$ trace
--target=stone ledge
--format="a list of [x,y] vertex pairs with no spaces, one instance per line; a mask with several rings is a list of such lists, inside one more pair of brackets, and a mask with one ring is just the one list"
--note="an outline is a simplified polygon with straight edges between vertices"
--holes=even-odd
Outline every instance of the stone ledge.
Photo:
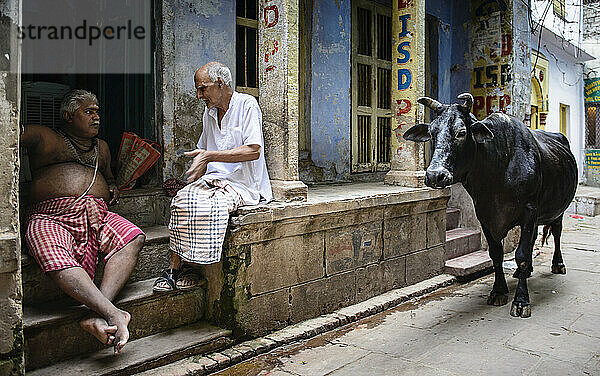
[[293,218],[298,218],[313,215],[334,213],[343,211],[358,210],[373,207],[450,197],[450,189],[413,188],[385,185],[381,183],[354,183],[342,185],[332,185],[311,187],[308,192],[307,202],[273,202],[264,205],[248,206],[240,207],[232,217],[231,223],[238,226],[264,222],[270,222]]
[[[196,357],[184,359],[174,363],[139,374],[143,376],[158,375],[186,376],[191,375],[204,375],[221,370],[261,354],[272,350],[277,347],[285,345],[301,340],[305,340],[318,335],[383,311],[408,301],[422,296],[444,287],[451,285],[456,281],[455,277],[448,275],[440,275],[404,288],[393,290],[360,303],[340,309],[332,313],[302,322],[272,333],[260,338],[240,343],[228,349],[207,355],[200,358]],[[209,365],[211,367],[199,367],[198,364]],[[229,361],[225,361],[223,357],[228,357]],[[213,359],[222,359],[219,363]]]

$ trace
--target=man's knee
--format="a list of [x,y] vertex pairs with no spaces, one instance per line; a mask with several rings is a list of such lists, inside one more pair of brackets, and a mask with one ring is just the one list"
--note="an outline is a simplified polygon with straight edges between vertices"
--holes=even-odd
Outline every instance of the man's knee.
[[134,248],[136,253],[138,253],[144,245],[145,244],[145,240],[146,238],[144,234],[137,235],[130,243],[133,249]]

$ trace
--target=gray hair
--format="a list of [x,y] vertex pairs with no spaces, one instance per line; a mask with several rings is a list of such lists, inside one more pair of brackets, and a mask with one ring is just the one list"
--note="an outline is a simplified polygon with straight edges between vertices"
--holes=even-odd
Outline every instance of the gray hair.
[[213,83],[220,77],[226,85],[232,88],[232,76],[229,68],[223,64],[218,62],[210,64],[206,67],[208,76]]
[[73,115],[82,104],[87,103],[92,103],[98,106],[98,100],[95,94],[88,91],[79,89],[75,89],[67,93],[64,97],[61,103],[60,110],[61,119],[65,120],[65,114]]

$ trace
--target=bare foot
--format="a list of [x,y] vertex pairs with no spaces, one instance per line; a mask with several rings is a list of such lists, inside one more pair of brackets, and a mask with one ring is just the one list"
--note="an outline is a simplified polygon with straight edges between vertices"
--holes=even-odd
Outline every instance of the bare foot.
[[80,326],[86,331],[90,333],[96,337],[101,343],[108,345],[113,345],[115,338],[115,334],[117,331],[118,327],[114,325],[109,325],[107,321],[102,318],[98,317],[89,317],[80,321]]
[[114,347],[114,353],[119,354],[127,342],[129,338],[129,333],[128,326],[131,316],[128,312],[122,310],[118,310],[114,316],[108,318],[107,322],[117,327],[117,330],[115,334]]

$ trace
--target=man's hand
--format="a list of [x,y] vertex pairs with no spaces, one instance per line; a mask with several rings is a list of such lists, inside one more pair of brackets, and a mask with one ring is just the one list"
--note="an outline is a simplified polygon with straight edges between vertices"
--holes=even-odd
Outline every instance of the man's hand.
[[111,198],[110,199],[109,206],[113,205],[118,203],[120,195],[120,192],[116,184],[113,183],[109,185],[109,193]]
[[185,174],[187,183],[193,182],[197,180],[205,174],[207,169],[207,164],[210,162],[209,157],[209,153],[205,150],[200,149],[196,149],[183,154],[190,157],[194,157],[192,163],[190,167]]

